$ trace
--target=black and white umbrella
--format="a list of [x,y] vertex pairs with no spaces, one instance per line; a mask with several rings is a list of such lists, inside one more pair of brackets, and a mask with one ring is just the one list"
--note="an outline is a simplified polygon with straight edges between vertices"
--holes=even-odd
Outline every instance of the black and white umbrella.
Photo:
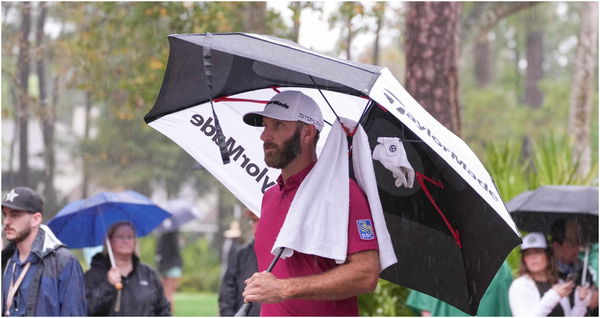
[[[425,293],[449,303],[470,314],[475,314],[480,300],[507,255],[521,240],[489,174],[469,147],[459,138],[434,119],[411,97],[386,68],[356,63],[319,54],[286,40],[254,34],[231,33],[227,34],[182,34],[169,36],[170,54],[162,86],[155,105],[145,117],[146,122],[181,146],[249,208],[258,215],[263,193],[274,184],[280,172],[265,165],[260,134],[262,129],[245,125],[241,119],[245,113],[262,109],[268,100],[278,92],[291,89],[299,90],[310,96],[320,105],[325,121],[331,125],[339,115],[361,123],[368,135],[371,149],[378,145],[378,137],[399,137],[416,177],[412,187],[396,186],[393,174],[378,161],[373,161],[379,195],[398,262],[381,273],[382,278]],[[331,128],[327,124],[321,133],[318,149],[322,147]]]

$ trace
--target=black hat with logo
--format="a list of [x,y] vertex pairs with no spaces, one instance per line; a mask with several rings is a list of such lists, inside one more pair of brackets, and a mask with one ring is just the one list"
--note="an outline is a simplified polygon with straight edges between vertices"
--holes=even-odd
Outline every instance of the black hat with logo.
[[2,207],[6,207],[17,210],[30,212],[31,213],[43,212],[43,207],[44,201],[42,197],[35,191],[28,187],[15,187],[6,194],[2,203]]

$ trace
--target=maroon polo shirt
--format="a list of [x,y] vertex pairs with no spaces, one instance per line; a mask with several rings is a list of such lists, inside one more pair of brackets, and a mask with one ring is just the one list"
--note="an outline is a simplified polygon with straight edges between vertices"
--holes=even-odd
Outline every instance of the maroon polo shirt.
[[[262,202],[261,215],[255,237],[255,250],[257,258],[259,271],[265,271],[274,257],[271,253],[272,248],[283,224],[292,201],[301,183],[314,166],[314,163],[287,180],[285,185],[280,175],[277,180],[277,184],[265,192]],[[366,197],[355,181],[350,179],[349,205],[350,211],[348,226],[348,255],[365,250],[377,250],[378,246],[371,214]],[[278,303],[261,305],[261,316],[358,316],[357,296],[335,301],[325,301],[294,299]],[[295,251],[291,257],[279,260],[272,272],[279,279],[309,276],[327,271],[337,266],[334,260],[312,255],[300,253]],[[365,226],[371,230],[365,231]]]

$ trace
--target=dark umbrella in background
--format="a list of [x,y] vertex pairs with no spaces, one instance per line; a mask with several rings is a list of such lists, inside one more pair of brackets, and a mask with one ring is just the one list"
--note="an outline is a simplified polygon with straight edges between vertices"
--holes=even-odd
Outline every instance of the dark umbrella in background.
[[179,199],[175,200],[172,200],[163,205],[164,210],[168,211],[172,216],[164,220],[155,230],[155,232],[160,233],[164,233],[173,231],[178,230],[187,223],[193,220],[202,219],[205,215],[204,211],[202,211],[194,205],[187,201]]
[[[425,293],[447,302],[468,313],[475,314],[481,298],[506,256],[521,240],[489,174],[471,149],[458,137],[441,125],[413,99],[386,68],[333,58],[309,50],[293,42],[268,36],[239,33],[223,34],[179,34],[169,36],[170,52],[164,79],[155,106],[145,115],[145,121],[178,144],[237,197],[247,207],[258,215],[262,194],[276,182],[279,171],[265,166],[262,144],[259,137],[262,129],[243,124],[242,117],[245,113],[262,109],[272,96],[284,90],[299,90],[313,98],[320,106],[326,123],[332,125],[339,115],[361,123],[367,133],[371,149],[377,147],[378,137],[398,137],[415,172],[414,186],[397,187],[393,173],[377,161],[373,162],[379,197],[398,262],[381,273],[382,278]],[[321,133],[318,147],[323,145],[332,127],[326,125]]]
[[507,203],[507,208],[519,229],[528,232],[539,232],[550,235],[552,225],[560,219],[575,220],[581,227],[581,234],[585,243],[584,272],[582,279],[582,284],[585,280],[589,251],[589,243],[598,242],[598,217],[599,195],[597,187],[569,185],[546,185],[532,191],[523,192],[512,199]]
[[598,239],[598,216],[599,196],[598,187],[567,185],[549,185],[542,186],[535,190],[521,193],[509,201],[506,206],[517,226],[521,231],[533,232],[550,233],[551,226],[557,221],[561,219],[575,219],[581,224],[583,237],[586,242],[596,242]]

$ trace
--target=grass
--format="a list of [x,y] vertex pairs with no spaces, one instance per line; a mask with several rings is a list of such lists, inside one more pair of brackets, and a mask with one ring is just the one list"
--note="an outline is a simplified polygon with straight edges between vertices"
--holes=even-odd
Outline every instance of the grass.
[[214,293],[205,293],[183,292],[177,292],[174,297],[175,307],[175,311],[174,316],[187,317],[214,317],[218,316],[218,294]]

